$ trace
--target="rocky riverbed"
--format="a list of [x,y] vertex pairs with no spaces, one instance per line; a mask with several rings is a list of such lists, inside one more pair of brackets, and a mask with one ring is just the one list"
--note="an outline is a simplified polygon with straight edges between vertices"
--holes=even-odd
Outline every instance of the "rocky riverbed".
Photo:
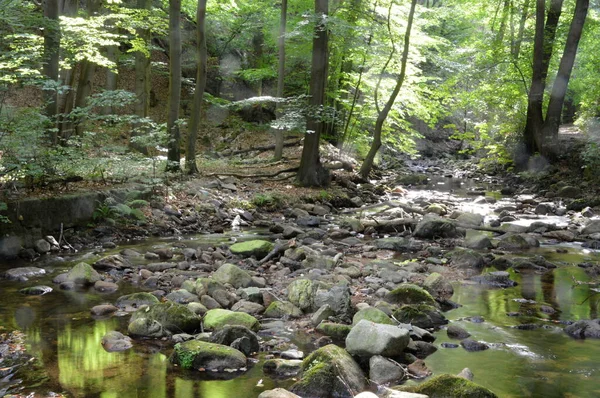
[[[548,279],[567,268],[579,271],[569,274],[573,291],[585,290],[589,307],[598,304],[593,282],[600,272],[594,249],[600,247],[600,222],[575,187],[559,183],[547,192],[534,193],[481,175],[478,180],[460,178],[444,170],[431,167],[377,184],[360,184],[347,177],[336,180],[345,194],[267,211],[245,206],[236,192],[248,190],[248,183],[229,178],[187,183],[176,205],[155,206],[147,212],[149,222],[127,232],[108,225],[96,227],[88,236],[67,235],[70,248],[83,248],[92,241],[97,247],[77,253],[47,254],[59,248],[48,238],[23,257],[33,260],[31,264],[4,264],[3,294],[13,294],[11,304],[0,314],[5,321],[37,336],[33,345],[46,344],[60,348],[41,360],[60,364],[60,356],[69,356],[64,335],[39,332],[40,319],[34,322],[26,312],[44,307],[40,302],[52,302],[53,311],[63,301],[68,302],[66,316],[94,333],[84,343],[105,362],[102,369],[118,379],[117,373],[138,363],[127,352],[142,353],[145,370],[151,361],[161,362],[159,379],[176,378],[155,396],[173,396],[171,390],[212,388],[228,397],[226,383],[236,383],[238,397],[367,397],[510,396],[488,389],[491,369],[469,365],[477,355],[499,352],[499,335],[480,329],[482,324],[495,331],[503,321],[518,331],[547,330],[569,340],[600,338],[600,327],[595,310],[560,314],[565,308],[545,292],[510,296],[520,311],[505,303],[501,310],[470,312],[472,302],[461,292],[510,292],[536,283],[548,286]],[[87,383],[84,376],[68,382],[59,366],[49,366],[49,381],[38,388],[23,383],[6,387],[8,392],[17,391],[88,396],[100,395],[106,387]],[[473,358],[451,374],[441,374],[435,360],[448,361],[445,353],[455,347]],[[130,385],[122,397],[149,390],[141,369],[127,369]],[[170,238],[126,243],[137,236],[164,235],[167,230]],[[551,258],[559,252],[577,253],[570,264]],[[584,341],[591,350],[600,350],[597,339]],[[73,372],[88,373],[69,362]],[[82,365],[93,359],[82,353]],[[483,315],[497,317],[492,325]]]

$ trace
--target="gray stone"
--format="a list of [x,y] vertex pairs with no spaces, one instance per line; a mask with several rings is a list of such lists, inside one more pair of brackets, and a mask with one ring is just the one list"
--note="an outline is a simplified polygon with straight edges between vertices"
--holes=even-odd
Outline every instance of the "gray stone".
[[480,226],[482,225],[484,221],[484,217],[482,215],[474,213],[463,213],[456,219],[459,224],[461,224],[471,226]]
[[405,377],[405,373],[402,367],[397,364],[397,363],[379,355],[375,355],[370,358],[369,363],[369,379],[378,384],[397,383]]
[[351,294],[349,287],[346,285],[337,284],[329,289],[318,289],[315,294],[314,303],[315,308],[319,308],[327,303],[335,311],[337,315],[343,316],[348,318],[352,315]]
[[51,247],[50,243],[43,239],[38,239],[34,244],[34,248],[37,253],[44,254],[50,251],[52,247]]
[[499,240],[497,246],[498,249],[505,250],[515,251],[528,249],[532,247],[524,237],[523,235],[517,234],[507,233],[509,234],[502,235]]
[[363,319],[370,322],[382,324],[393,325],[397,324],[385,313],[379,309],[374,307],[370,307],[363,309],[359,310],[354,316],[352,321],[352,325],[356,325]]
[[271,318],[297,318],[302,316],[303,312],[297,307],[292,303],[288,301],[273,301],[267,308],[264,313],[264,316]]
[[572,337],[577,339],[596,338],[600,338],[600,319],[596,319],[594,320],[581,320],[574,323],[568,326],[564,329],[567,334]]
[[457,238],[462,236],[461,232],[457,230],[456,226],[450,221],[434,215],[426,215],[417,225],[413,234],[414,237],[425,239],[444,238]]
[[67,274],[66,281],[72,282],[79,285],[91,285],[101,280],[100,274],[91,266],[88,263],[80,262],[73,267]]
[[346,349],[350,354],[362,357],[370,357],[374,355],[379,355],[391,357],[400,355],[407,346],[410,340],[409,333],[406,329],[399,328],[395,326],[375,323],[364,320],[360,320],[352,329],[346,338]]
[[200,331],[200,318],[193,312],[184,305],[170,302],[159,303],[144,307],[132,314],[131,323],[137,319],[144,318],[157,321],[166,329],[173,333],[192,333]]
[[570,198],[575,199],[580,198],[582,197],[582,193],[580,189],[576,187],[572,186],[564,186],[557,192],[557,196],[564,198]]
[[132,347],[132,342],[130,337],[126,336],[119,332],[115,331],[111,331],[102,337],[101,344],[105,351],[110,352],[117,352],[124,351]]
[[447,334],[449,338],[462,340],[467,338],[471,336],[471,334],[461,327],[457,325],[453,324],[452,324],[448,326],[447,330]]
[[221,265],[213,275],[213,279],[221,283],[226,284],[226,283],[232,285],[234,288],[247,287],[252,283],[252,279],[249,273],[236,266],[232,264],[227,263],[222,265]]
[[258,398],[301,398],[301,397],[297,395],[282,388],[275,388],[275,389],[263,391],[261,394],[259,394]]
[[484,264],[484,260],[481,254],[477,252],[470,249],[456,248],[450,253],[451,263],[455,266],[459,268],[473,268],[478,269],[482,268]]
[[[295,376],[300,372],[302,364],[302,360],[278,359],[267,359],[263,365],[263,373],[271,375],[278,377],[291,377]],[[294,393],[293,396],[297,396]],[[263,395],[261,394],[259,397]]]
[[594,219],[596,220],[591,220],[587,222],[583,229],[582,228],[581,234],[585,235],[589,235],[600,232],[600,219]]
[[423,283],[423,286],[433,297],[447,299],[451,298],[454,292],[452,284],[444,277],[441,274],[434,272],[427,277]]
[[117,300],[115,305],[122,309],[136,309],[141,307],[145,305],[150,305],[155,304],[160,302],[157,297],[149,293],[145,292],[139,292],[137,293],[133,293],[128,295],[120,296]]
[[479,250],[489,249],[493,247],[492,243],[488,236],[481,234],[475,234],[465,239],[465,246],[470,249]]
[[231,307],[231,310],[237,312],[243,312],[252,315],[257,315],[261,314],[265,311],[265,307],[261,304],[245,300],[240,300]]
[[52,292],[53,290],[51,287],[42,285],[38,285],[40,286],[36,286],[24,288],[19,290],[20,294],[40,296],[47,294]]
[[244,338],[246,339],[246,344],[243,345],[242,349],[236,348],[246,355],[258,352],[260,348],[258,336],[252,331],[244,326],[238,325],[226,325],[213,333],[211,337],[211,342],[213,343],[230,346],[238,340]]
[[487,350],[489,347],[487,344],[467,338],[461,341],[461,344],[465,350],[470,352]]
[[509,272],[503,271],[498,271],[494,272],[490,272],[482,275],[471,278],[479,283],[502,288],[512,287],[517,285],[517,283],[511,280]]
[[403,253],[421,250],[422,244],[410,238],[394,237],[384,238],[374,240],[374,244],[378,249],[387,250],[391,250]]
[[173,353],[170,358],[171,362],[180,366],[185,369],[204,370],[221,372],[226,371],[236,371],[245,370],[247,360],[243,353],[233,348],[227,346],[195,340],[191,340],[186,342],[176,344]]
[[10,280],[27,280],[28,278],[43,275],[47,272],[44,269],[36,267],[20,267],[14,268],[8,270],[2,274],[3,277]]
[[312,325],[316,327],[317,326],[322,322],[335,315],[335,311],[333,310],[329,304],[326,304],[322,306],[311,316],[311,321]]
[[128,259],[120,255],[110,255],[105,257],[104,257],[94,263],[93,266],[96,269],[108,271],[115,269],[121,270],[122,269],[129,268],[132,266]]
[[166,299],[176,303],[183,304],[187,304],[193,302],[200,302],[198,296],[184,289],[177,289],[166,295]]
[[133,336],[145,337],[160,338],[169,334],[158,321],[152,319],[146,318],[138,318],[131,321],[128,326],[128,333]]
[[314,305],[315,294],[317,286],[309,279],[299,279],[294,281],[288,285],[288,300],[302,311],[308,311],[312,309]]
[[460,377],[470,381],[473,381],[474,376],[472,372],[469,368],[464,368],[458,375],[457,373],[457,377]]
[[111,293],[117,291],[120,287],[115,283],[107,281],[101,281],[101,280],[94,283],[94,289],[100,292],[105,293]]

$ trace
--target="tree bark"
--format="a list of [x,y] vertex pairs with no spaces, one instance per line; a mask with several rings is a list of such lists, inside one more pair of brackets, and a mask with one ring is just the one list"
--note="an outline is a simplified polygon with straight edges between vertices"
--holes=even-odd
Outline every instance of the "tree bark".
[[208,0],[199,0],[197,7],[197,33],[196,37],[197,43],[197,66],[196,83],[193,102],[192,113],[190,119],[187,141],[186,156],[186,170],[188,174],[198,174],[198,168],[196,162],[196,144],[200,122],[202,101],[206,85],[207,77],[207,50],[205,28],[206,6]]
[[323,186],[329,184],[329,172],[321,166],[319,150],[320,137],[324,127],[324,123],[320,114],[325,101],[325,89],[327,81],[328,63],[328,29],[326,25],[328,12],[328,0],[315,0],[315,11],[318,21],[315,27],[315,35],[313,42],[311,77],[309,92],[310,97],[309,104],[311,108],[311,114],[308,119],[298,178],[298,182],[303,186]]
[[[58,82],[59,78],[59,61],[60,33],[58,19],[58,0],[47,0],[44,9],[44,15],[48,22],[44,32],[44,54],[45,62],[43,68],[44,75],[49,79]],[[50,121],[47,135],[51,145],[56,145],[58,141],[57,128],[58,100],[56,89],[44,90],[45,104],[45,113]]]
[[388,100],[383,108],[379,113],[376,122],[374,133],[374,138],[370,149],[360,169],[359,173],[362,178],[367,178],[372,168],[375,157],[382,143],[381,138],[383,126],[396,99],[405,80],[409,49],[411,32],[413,23],[417,0],[412,0],[408,18],[407,28],[404,39],[404,46],[401,61],[401,70],[399,75],[396,80],[396,85]]
[[167,124],[167,129],[169,136],[167,162],[167,171],[176,172],[180,171],[180,160],[181,156],[180,145],[181,140],[180,133],[180,128],[178,123],[181,93],[181,32],[180,28],[181,0],[169,0],[169,53],[170,61],[169,84],[169,94]]
[[[136,101],[134,107],[134,112],[137,117],[146,119],[149,115],[149,109],[151,82],[151,60],[149,55],[150,33],[148,29],[137,28],[136,35],[144,42],[148,49],[148,53],[137,51],[134,56],[135,68],[135,75],[134,92],[136,96]],[[152,6],[152,0],[137,0],[136,7],[143,10],[151,10]],[[146,146],[133,142],[129,144],[131,148],[142,153],[147,154],[148,150]],[[144,134],[141,123],[136,123],[130,135],[135,136]]]
[[572,20],[557,74],[552,90],[546,114],[546,118],[542,130],[542,146],[541,151],[542,155],[553,158],[557,155],[557,150],[556,146],[558,138],[558,132],[561,119],[562,110],[568,85],[576,56],[579,42],[581,37],[589,6],[589,0],[577,0],[573,18]]
[[[282,0],[280,20],[280,25],[278,43],[278,51],[279,55],[278,66],[278,73],[277,96],[279,99],[283,98],[284,92],[285,64],[285,40],[287,16],[287,0]],[[284,131],[281,125],[279,128],[275,129],[275,141],[274,160],[281,160],[283,153]],[[276,114],[279,119],[281,116],[281,104],[278,102],[276,106]]]
[[522,11],[521,18],[519,22],[519,27],[516,40],[514,44],[512,56],[516,60],[519,58],[521,50],[522,41],[524,36],[525,24],[528,17],[529,10],[530,0],[525,0]]
[[[115,91],[117,88],[117,73],[107,68],[106,73],[106,91]],[[107,58],[113,62],[117,63],[118,55],[118,50],[117,46],[109,46],[107,49]],[[103,111],[104,115],[109,115],[114,114],[116,110],[114,106],[112,105],[104,107]]]

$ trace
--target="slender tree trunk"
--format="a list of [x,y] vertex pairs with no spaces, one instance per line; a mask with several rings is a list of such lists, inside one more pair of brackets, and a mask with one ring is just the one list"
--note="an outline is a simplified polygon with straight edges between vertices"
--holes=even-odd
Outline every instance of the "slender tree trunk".
[[520,55],[521,47],[524,35],[525,25],[528,16],[529,10],[530,0],[525,0],[524,2],[523,9],[519,23],[519,27],[516,40],[513,49],[513,57],[516,61]]
[[319,112],[325,103],[325,90],[327,82],[328,62],[328,29],[326,25],[328,13],[328,0],[315,0],[315,11],[318,21],[315,27],[315,35],[313,41],[311,76],[309,91],[310,97],[309,104],[311,108],[311,115],[308,120],[300,166],[298,173],[298,182],[304,186],[323,186],[329,184],[329,175],[326,169],[321,165],[319,151],[320,137],[324,127],[324,123]]
[[555,158],[558,153],[557,142],[562,110],[578,47],[587,15],[589,4],[589,0],[577,0],[573,18],[572,20],[557,74],[552,90],[542,131],[542,141],[541,154],[550,158]]
[[169,86],[169,101],[168,106],[167,129],[169,136],[167,163],[167,170],[174,172],[180,171],[180,160],[181,156],[180,145],[181,141],[180,132],[180,128],[178,124],[181,92],[181,32],[180,28],[181,8],[181,0],[169,0],[169,49],[170,63]]
[[[106,90],[113,91],[117,89],[117,73],[107,68],[106,73]],[[118,57],[118,50],[117,46],[109,46],[107,49],[107,58],[113,62],[117,63]],[[112,105],[104,107],[103,112],[104,115],[110,115],[115,113],[115,106]]]
[[[44,75],[49,79],[58,82],[59,78],[59,61],[60,33],[58,21],[58,0],[47,0],[44,9],[44,15],[47,19],[47,25],[44,31],[44,54],[45,62],[43,68]],[[45,103],[45,113],[51,122],[48,129],[47,134],[49,140],[52,145],[56,145],[58,141],[57,137],[57,124],[58,104],[57,91],[53,89],[44,91]]]
[[[149,115],[150,92],[151,86],[151,63],[149,46],[151,37],[148,29],[137,28],[136,34],[143,42],[146,46],[147,52],[139,51],[135,52],[134,58],[135,66],[135,77],[134,92],[136,96],[136,101],[134,107],[134,112],[137,117],[146,119]],[[149,11],[152,7],[152,0],[137,0],[136,5],[138,9]],[[131,141],[130,147],[137,151],[145,154],[149,153],[147,147]],[[131,135],[134,136],[145,134],[141,123],[135,123]]]
[[[287,16],[287,0],[282,0],[280,19],[280,25],[278,43],[279,58],[278,63],[278,73],[277,96],[280,100],[283,98],[284,92],[285,68],[285,40]],[[284,136],[284,130],[282,126],[279,126],[279,128],[275,129],[275,141],[274,160],[276,161],[281,160],[283,154]],[[281,104],[278,102],[276,106],[276,114],[279,119],[281,116]]]
[[201,115],[201,110],[202,100],[206,85],[207,75],[207,50],[205,30],[205,21],[207,0],[199,0],[197,7],[197,38],[197,66],[196,83],[194,95],[192,113],[190,118],[190,122],[187,141],[186,158],[186,173],[193,174],[199,173],[196,162],[196,145]]
[[371,171],[375,157],[382,143],[381,138],[383,126],[396,99],[405,80],[409,49],[411,32],[413,23],[417,0],[412,0],[408,18],[407,28],[404,39],[404,46],[401,59],[401,70],[396,80],[396,84],[394,89],[385,105],[378,115],[376,122],[374,133],[374,138],[370,149],[360,169],[359,174],[366,179]]

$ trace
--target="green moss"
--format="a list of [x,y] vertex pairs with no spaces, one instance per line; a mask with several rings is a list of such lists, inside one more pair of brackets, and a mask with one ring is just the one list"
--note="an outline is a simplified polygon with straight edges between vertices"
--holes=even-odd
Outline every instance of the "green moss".
[[237,367],[241,367],[245,366],[246,358],[241,352],[228,346],[217,344],[196,340],[191,340],[186,342],[176,344],[172,355],[170,359],[173,363],[180,365],[183,369],[189,369],[209,367],[225,367],[224,363],[228,363]]
[[334,340],[343,341],[347,336],[349,334],[352,327],[349,325],[340,324],[329,322],[322,322],[317,326],[316,330],[324,334],[333,338]]
[[395,325],[395,323],[389,317],[389,316],[379,309],[373,307],[369,307],[361,310],[357,312],[354,316],[352,321],[352,325],[356,325],[360,320],[367,320],[376,323],[382,324]]
[[443,374],[433,378],[422,384],[414,388],[414,392],[429,395],[430,398],[496,398],[498,396],[488,389],[481,386],[466,379],[447,374]]
[[230,250],[233,254],[237,254],[242,256],[249,257],[253,255],[260,259],[267,255],[274,247],[273,243],[263,240],[253,240],[249,241],[236,243],[230,246]]
[[286,301],[273,301],[265,311],[264,316],[271,318],[275,318],[288,317],[295,318],[299,317],[303,315],[302,311],[290,302]]
[[435,302],[431,294],[422,288],[416,285],[408,283],[405,283],[400,285],[386,295],[386,301],[396,304],[426,304],[433,305]]
[[198,331],[200,327],[200,318],[186,306],[171,302],[163,303],[154,304],[149,307],[140,309],[133,314],[131,320],[132,321],[139,318],[145,318],[157,321],[165,328],[174,333],[179,333],[184,332],[189,333],[193,333]]
[[260,327],[260,324],[258,320],[252,316],[248,314],[240,312],[234,312],[229,310],[219,309],[212,309],[207,312],[204,318],[204,328],[207,330],[215,330],[227,325],[235,325],[244,326],[253,331],[258,331]]
[[187,369],[192,369],[194,359],[196,354],[192,351],[184,350],[181,347],[181,343],[177,343],[174,347],[178,363],[182,368]]

